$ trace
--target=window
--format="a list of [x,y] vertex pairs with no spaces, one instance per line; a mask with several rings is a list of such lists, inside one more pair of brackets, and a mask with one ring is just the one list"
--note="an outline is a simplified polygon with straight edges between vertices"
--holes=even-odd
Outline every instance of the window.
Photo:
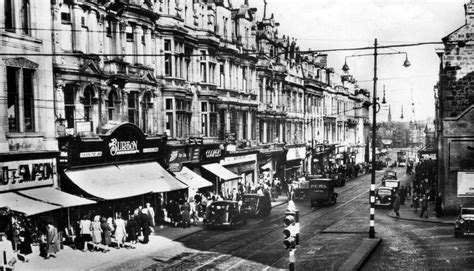
[[108,115],[109,121],[112,120],[117,120],[119,112],[118,113],[119,109],[118,106],[120,103],[120,101],[118,99],[117,94],[115,90],[113,90],[109,93],[107,105],[108,105]]
[[75,90],[73,86],[71,85],[66,85],[64,88],[64,106],[66,123],[66,127],[69,128],[74,128],[75,126]]
[[13,132],[34,132],[34,125],[34,70],[11,67],[7,67],[7,86],[8,120],[9,130]]
[[30,5],[29,0],[24,0],[20,1],[22,2],[20,13],[21,27],[22,34],[30,34]]
[[63,5],[61,9],[61,23],[64,24],[71,24],[71,15],[70,10],[68,5]]
[[134,37],[133,28],[130,24],[129,26],[126,26],[126,31],[125,29],[126,35],[126,41],[128,42],[132,42],[134,41]]
[[214,63],[209,63],[209,80],[211,84],[215,84],[215,70],[216,64]]
[[191,107],[191,101],[182,99],[177,99],[176,102],[177,107],[176,110],[176,120],[177,118],[176,125],[177,125],[176,130],[176,137],[179,138],[185,138],[189,136],[190,132],[191,114],[192,116]]
[[218,121],[217,116],[217,107],[215,103],[205,101],[207,102],[201,102],[201,132],[203,136],[209,137],[213,137],[217,136],[217,125]]
[[206,51],[202,50],[199,52],[201,53],[200,60],[200,76],[201,82],[207,82],[207,64]]
[[146,43],[146,34],[148,30],[147,31],[147,27],[143,27],[143,30],[141,38],[141,42],[145,47]]
[[247,91],[247,67],[242,67],[242,91],[248,92]]
[[175,77],[180,78],[184,78],[182,69],[184,61],[184,44],[181,42],[179,42],[175,41],[175,48],[174,52],[175,56]]
[[143,97],[142,106],[142,127],[141,127],[144,132],[147,133],[151,132],[149,125],[149,116],[152,112],[153,105],[151,99],[151,94],[148,92],[146,92]]
[[136,92],[130,92],[128,95],[127,99],[128,103],[128,120],[129,122],[134,124],[139,125],[138,106],[138,93]]
[[92,87],[90,86],[88,86],[84,91],[84,97],[83,101],[84,111],[84,120],[87,121],[91,121],[92,107],[92,100],[94,97],[94,91]]
[[173,103],[173,99],[169,98],[165,99],[165,110],[166,114],[165,125],[165,131],[167,135],[172,137],[174,136],[173,131],[173,123],[174,125],[173,116],[173,108],[174,110]]
[[242,139],[248,139],[248,112],[244,111],[242,113],[242,130],[243,136],[242,134]]
[[165,76],[172,76],[172,63],[171,40],[164,40],[165,61]]
[[112,22],[109,20],[107,20],[106,23],[106,36],[110,38],[112,37]]
[[5,26],[5,30],[11,32],[15,32],[15,17],[14,6],[15,0],[4,0],[4,10]]
[[225,88],[225,73],[224,68],[225,70],[225,64],[224,62],[220,62],[219,65],[219,86],[223,88]]

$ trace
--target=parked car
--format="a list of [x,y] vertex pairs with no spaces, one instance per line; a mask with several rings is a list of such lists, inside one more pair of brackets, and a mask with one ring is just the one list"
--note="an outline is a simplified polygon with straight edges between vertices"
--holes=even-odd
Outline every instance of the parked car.
[[397,177],[397,172],[392,170],[389,170],[385,171],[383,179],[395,179],[396,181]]
[[375,206],[379,206],[392,208],[393,204],[393,200],[395,195],[395,190],[390,187],[381,186],[375,189]]
[[264,195],[256,194],[244,194],[243,199],[243,205],[242,207],[245,211],[249,217],[261,217],[269,215],[271,212],[272,207],[270,198]]
[[459,214],[455,222],[454,229],[454,236],[456,237],[460,237],[466,235],[470,235],[474,234],[474,206],[462,206],[461,205]]
[[331,204],[335,204],[337,200],[338,194],[334,192],[335,180],[328,178],[313,178],[310,176],[308,176],[309,184],[308,196],[310,200],[311,208],[319,204],[323,204],[327,205]]
[[227,227],[232,228],[239,225],[243,225],[247,223],[247,214],[244,208],[241,208],[237,201],[231,201],[226,200],[222,201],[218,201],[212,202],[206,211],[206,214],[204,220],[204,225],[208,227]]

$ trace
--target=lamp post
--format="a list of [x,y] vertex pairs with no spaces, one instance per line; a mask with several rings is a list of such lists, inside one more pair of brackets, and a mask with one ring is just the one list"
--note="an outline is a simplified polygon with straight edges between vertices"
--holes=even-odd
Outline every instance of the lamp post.
[[375,199],[375,169],[376,163],[375,159],[376,151],[376,113],[378,112],[377,107],[377,79],[377,56],[382,55],[405,54],[406,58],[403,64],[404,67],[408,67],[411,65],[407,57],[407,53],[405,52],[378,53],[378,43],[376,38],[374,44],[374,54],[365,54],[346,56],[344,65],[343,65],[342,69],[346,74],[349,70],[349,66],[347,64],[347,58],[351,57],[370,56],[374,56],[374,66],[373,89],[373,97],[372,108],[373,112],[372,131],[372,159],[371,163],[372,167],[371,175],[370,196],[370,219],[369,238],[375,238],[375,230],[374,228],[375,224],[374,219],[375,213],[374,209]]

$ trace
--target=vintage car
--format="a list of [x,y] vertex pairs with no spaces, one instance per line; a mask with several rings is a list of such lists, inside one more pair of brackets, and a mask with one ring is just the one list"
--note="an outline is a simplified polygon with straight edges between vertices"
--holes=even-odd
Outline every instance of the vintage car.
[[395,195],[395,192],[393,188],[381,186],[375,189],[375,206],[387,207],[391,208],[393,204],[393,200]]
[[270,197],[264,195],[258,194],[244,194],[243,199],[243,205],[242,207],[245,211],[249,217],[259,217],[268,216],[270,213],[272,208],[271,203]]
[[329,205],[330,204],[335,204],[337,200],[338,194],[334,192],[335,180],[330,178],[313,178],[310,176],[308,176],[309,184],[308,197],[310,201],[311,207],[314,207],[319,204]]
[[388,170],[386,171],[385,172],[383,178],[383,179],[387,180],[385,179],[395,179],[396,181],[397,177],[397,173],[396,171]]
[[474,233],[474,206],[461,206],[460,208],[460,212],[455,222],[454,229],[454,236],[456,237],[460,237],[464,235],[473,235]]
[[222,200],[224,201],[217,201],[213,202],[209,205],[205,215],[204,222],[205,227],[226,227],[233,228],[239,225],[243,225],[247,223],[247,214],[245,210],[239,206],[238,202],[234,201]]

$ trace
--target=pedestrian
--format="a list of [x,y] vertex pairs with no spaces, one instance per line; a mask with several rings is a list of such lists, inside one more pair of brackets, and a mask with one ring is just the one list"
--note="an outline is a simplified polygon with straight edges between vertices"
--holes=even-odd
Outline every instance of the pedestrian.
[[142,209],[142,212],[139,214],[138,219],[138,224],[141,229],[143,237],[143,241],[142,242],[143,244],[147,244],[149,241],[149,236],[151,232],[150,226],[151,228],[151,223],[149,219],[147,210],[146,209]]
[[88,215],[84,215],[82,219],[79,221],[80,235],[80,244],[79,248],[82,248],[82,250],[84,253],[87,249],[87,243],[91,241],[92,240],[91,231],[91,222],[88,217]]
[[423,217],[428,218],[428,198],[426,194],[425,193],[420,201],[421,209],[420,217]]
[[146,206],[147,214],[149,217],[149,219],[153,227],[155,226],[155,212],[153,208],[150,203],[146,203]]
[[406,188],[403,186],[401,186],[400,191],[399,198],[400,196],[400,204],[403,205],[404,205],[406,197]]
[[[101,223],[100,225],[102,233],[102,244],[106,246],[110,246],[111,242],[111,232],[112,230],[110,226],[105,217],[102,217],[101,219]],[[105,249],[104,252],[106,251]]]
[[443,209],[442,194],[440,193],[439,192],[436,198],[435,208],[436,216],[437,217],[441,217],[443,214]]
[[20,233],[20,244],[18,256],[19,260],[22,257],[24,262],[28,262],[29,260],[28,255],[32,253],[32,249],[31,245],[33,241],[31,231],[31,226],[29,222],[25,221],[24,225],[21,230]]
[[57,229],[56,226],[55,228],[50,220],[48,223],[47,221],[47,239],[46,237],[47,246],[46,248],[47,254],[45,258],[48,259],[52,256],[52,257],[56,257],[56,253],[59,252],[60,248],[60,242]]
[[184,228],[189,227],[191,223],[190,220],[190,213],[191,209],[190,204],[186,201],[182,204],[181,209],[181,219],[182,227]]
[[191,197],[189,198],[190,204],[190,219],[191,219],[194,226],[197,226],[197,223],[199,219],[197,214],[198,212],[198,206],[199,206],[197,202],[195,201],[193,197]]
[[400,206],[400,198],[397,192],[394,197],[393,204],[393,210],[395,213],[397,218],[401,217],[400,216],[399,212]]
[[137,232],[139,231],[138,226],[136,215],[132,214],[129,220],[126,225],[127,238],[129,242],[133,245],[137,243]]
[[418,193],[414,192],[416,193],[413,193],[412,205],[415,210],[415,213],[418,212],[418,208],[420,205],[420,196],[419,198]]
[[412,189],[410,184],[407,184],[407,190],[406,188],[407,192],[407,199],[410,199],[412,194]]
[[96,215],[91,223],[91,227],[90,227],[92,238],[92,242],[95,244],[100,244],[102,241],[102,231],[100,221],[100,216],[98,215]]
[[126,230],[125,222],[122,218],[122,216],[120,212],[119,214],[118,212],[117,217],[114,221],[115,231],[115,239],[117,243],[118,247],[118,248],[123,247],[123,244],[127,233]]

